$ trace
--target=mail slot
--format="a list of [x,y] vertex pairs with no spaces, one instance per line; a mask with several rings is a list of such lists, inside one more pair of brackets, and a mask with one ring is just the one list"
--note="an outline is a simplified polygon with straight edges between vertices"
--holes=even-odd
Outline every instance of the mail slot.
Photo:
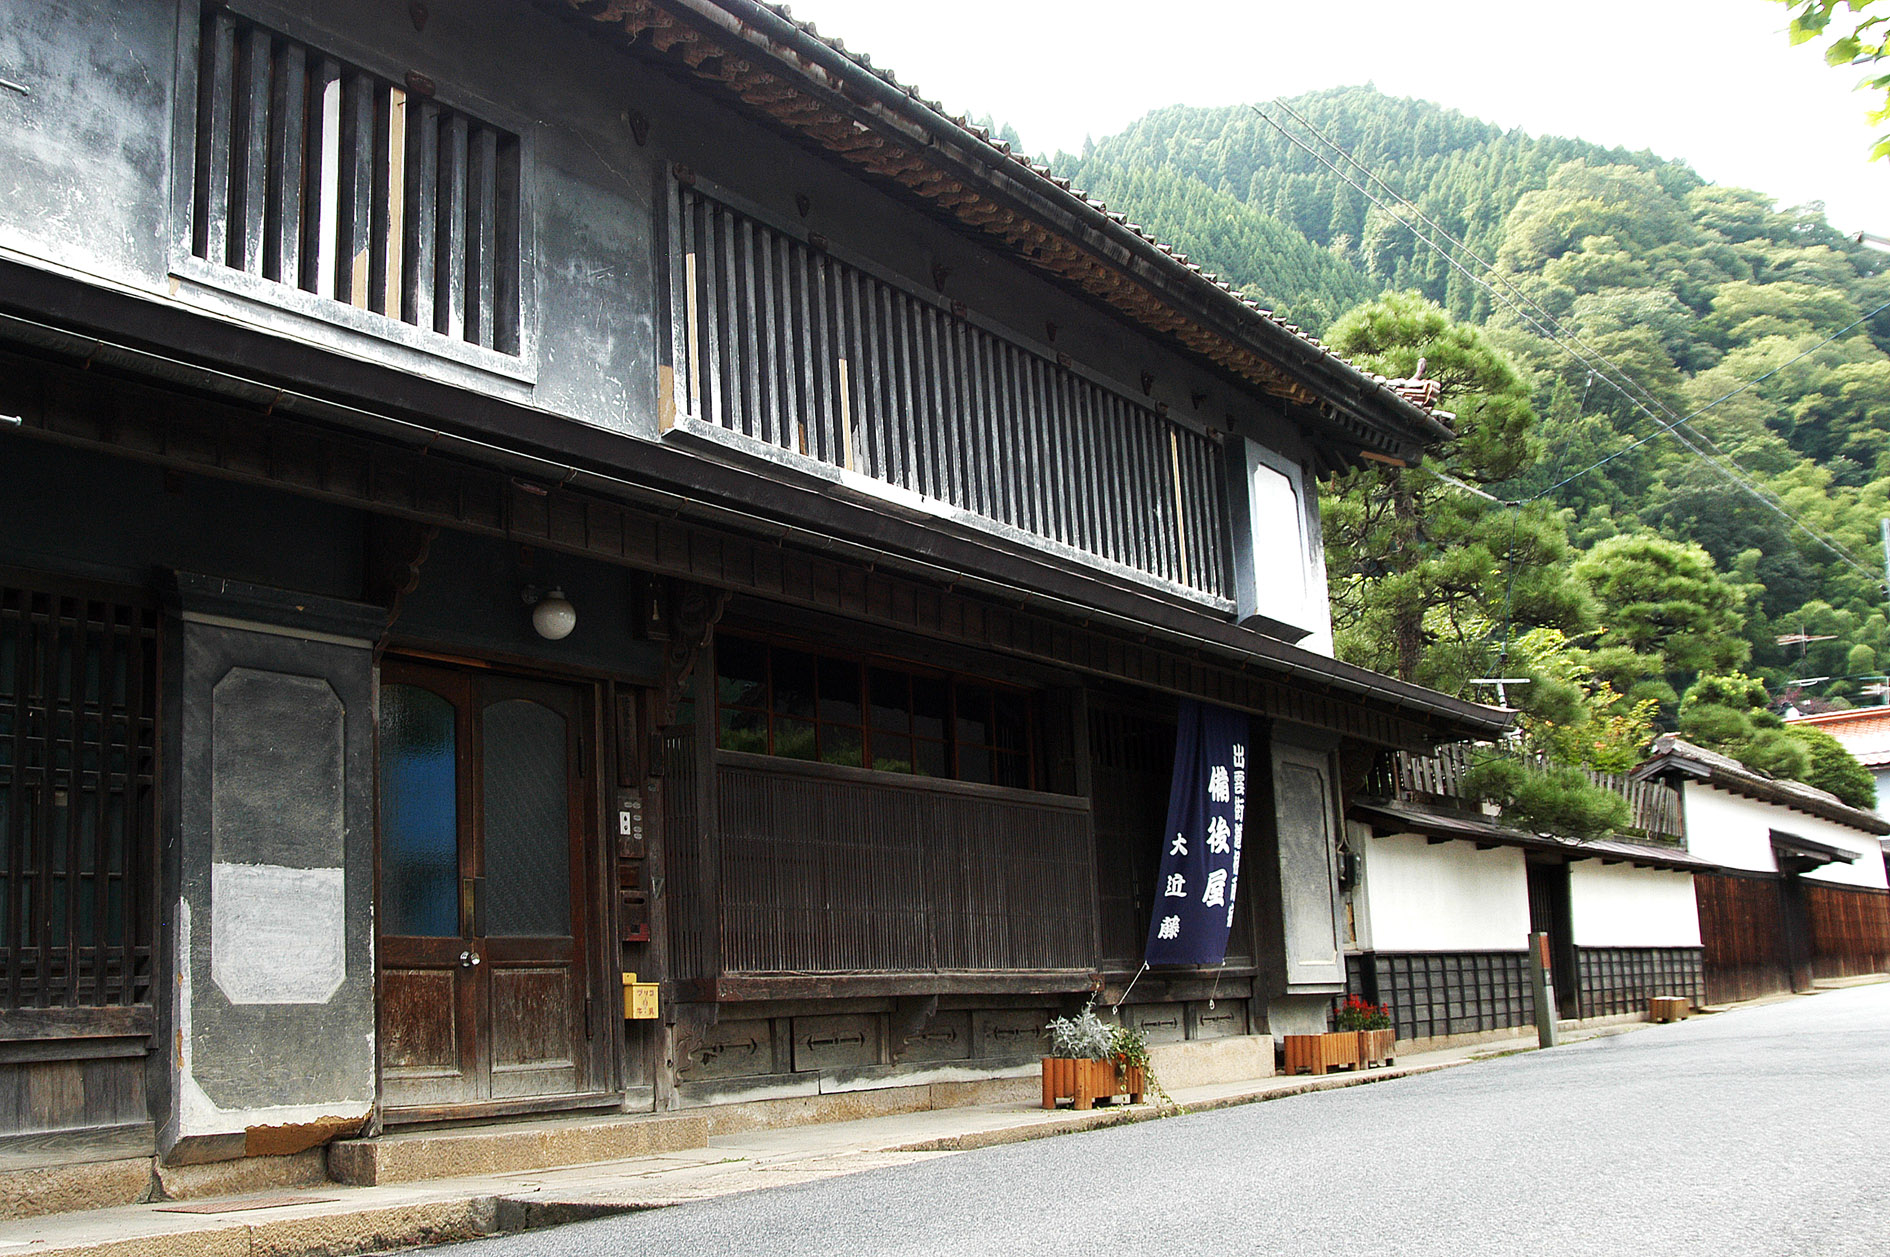
[[648,896],[638,891],[620,889],[618,918],[621,942],[638,943],[649,942],[651,937],[650,916]]
[[623,977],[624,1015],[627,1020],[646,1020],[659,1018],[658,984],[639,982],[637,973],[624,973]]

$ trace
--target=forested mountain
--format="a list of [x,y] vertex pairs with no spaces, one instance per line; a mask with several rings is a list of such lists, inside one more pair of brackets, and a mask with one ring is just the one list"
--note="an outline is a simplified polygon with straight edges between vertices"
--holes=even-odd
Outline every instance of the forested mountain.
[[[1780,210],[1764,194],[1709,184],[1681,161],[1505,130],[1426,102],[1390,98],[1367,86],[1310,93],[1286,104],[1359,163],[1353,167],[1280,109],[1273,110],[1303,146],[1249,108],[1167,108],[1052,164],[1075,181],[1275,309],[1378,369],[1414,366],[1420,337],[1441,334],[1413,301],[1356,313],[1362,302],[1396,291],[1421,293],[1513,364],[1536,418],[1504,479],[1471,477],[1496,497],[1531,505],[1454,507],[1458,538],[1484,534],[1500,578],[1518,547],[1499,545],[1504,518],[1534,565],[1565,546],[1563,565],[1585,573],[1589,607],[1518,608],[1514,580],[1422,603],[1423,637],[1435,649],[1420,678],[1453,689],[1492,665],[1502,642],[1539,627],[1575,643],[1574,672],[1612,682],[1617,694],[1656,698],[1670,723],[1700,677],[1744,671],[1765,678],[1775,699],[1794,678],[1822,676],[1806,693],[1862,703],[1870,675],[1890,667],[1879,520],[1890,515],[1890,316],[1890,259],[1832,230],[1818,206]],[[1705,580],[1730,649],[1681,666],[1662,652],[1678,607],[1615,577],[1650,562],[1668,581]],[[1348,573],[1348,538],[1339,535],[1334,577],[1342,653],[1380,667],[1411,658],[1409,614],[1399,650],[1359,594],[1380,577],[1372,559]],[[1454,266],[1397,219],[1417,217],[1358,167],[1414,202],[1424,216],[1462,242]],[[1332,519],[1369,521],[1371,496],[1355,484],[1335,486]],[[1733,482],[1747,476],[1776,500],[1769,506]],[[1654,627],[1632,642],[1621,627],[1640,616]],[[1777,643],[1790,635],[1830,640]],[[1679,556],[1696,544],[1705,560]]]

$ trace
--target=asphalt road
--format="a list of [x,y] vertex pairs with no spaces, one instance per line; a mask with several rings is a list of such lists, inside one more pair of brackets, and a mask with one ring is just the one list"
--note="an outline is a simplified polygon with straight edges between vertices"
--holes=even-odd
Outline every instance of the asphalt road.
[[1841,990],[1395,1081],[943,1157],[930,1161],[461,1246],[466,1257],[796,1255],[827,1257],[957,1254],[1325,1255],[1710,1254],[1715,1257],[1890,1253],[1890,984]]

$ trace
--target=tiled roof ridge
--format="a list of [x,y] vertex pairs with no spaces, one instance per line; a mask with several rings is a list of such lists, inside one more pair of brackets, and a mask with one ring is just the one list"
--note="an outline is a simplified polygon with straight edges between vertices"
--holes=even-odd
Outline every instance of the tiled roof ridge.
[[1850,827],[1876,833],[1890,832],[1890,824],[1870,811],[1853,807],[1829,792],[1796,780],[1779,778],[1732,757],[1694,744],[1674,733],[1663,733],[1652,742],[1648,758],[1630,775],[1639,779],[1657,774],[1660,760],[1687,761],[1707,770],[1711,777],[1748,788],[1759,795]]

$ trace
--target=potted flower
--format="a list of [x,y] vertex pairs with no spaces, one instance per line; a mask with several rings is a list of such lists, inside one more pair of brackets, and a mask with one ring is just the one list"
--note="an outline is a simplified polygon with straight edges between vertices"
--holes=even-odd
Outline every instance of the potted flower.
[[1074,1017],[1055,1017],[1045,1028],[1051,1039],[1051,1055],[1043,1058],[1043,1108],[1055,1108],[1061,1099],[1069,1099],[1075,1109],[1089,1110],[1097,1100],[1111,1101],[1119,1094],[1128,1094],[1132,1103],[1141,1103],[1153,1075],[1144,1034],[1136,1027],[1109,1025],[1098,1016],[1092,1004]]
[[1395,1037],[1388,1006],[1370,1002],[1355,994],[1346,997],[1337,1008],[1334,1019],[1339,1031],[1356,1033],[1356,1061],[1361,1065],[1392,1064]]

